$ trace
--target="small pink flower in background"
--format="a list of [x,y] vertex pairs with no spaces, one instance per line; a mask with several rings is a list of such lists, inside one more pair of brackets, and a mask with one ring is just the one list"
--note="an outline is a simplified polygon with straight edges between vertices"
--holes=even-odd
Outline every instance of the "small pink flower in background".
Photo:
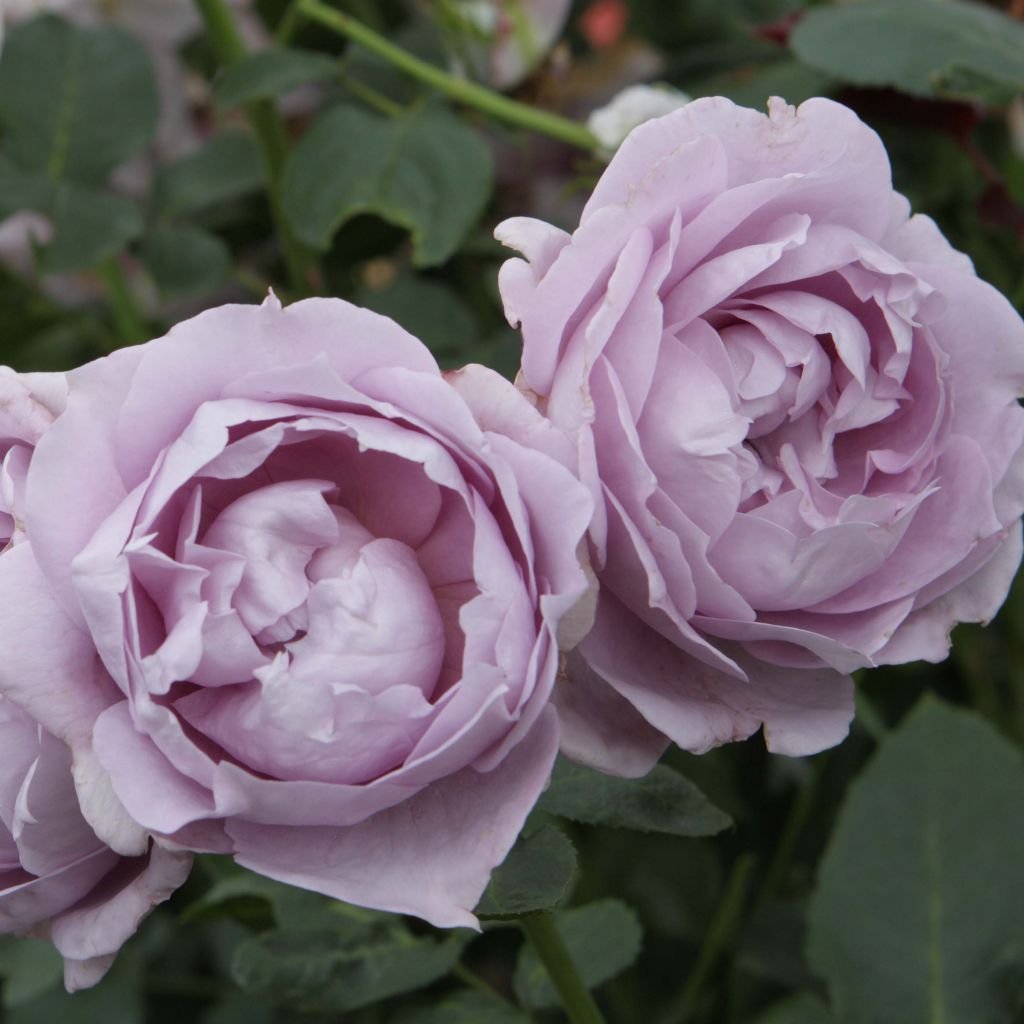
[[170,846],[229,853],[257,872],[358,904],[419,915],[440,926],[474,924],[472,909],[548,778],[559,740],[549,698],[560,658],[555,633],[580,628],[570,614],[588,589],[575,555],[593,511],[589,494],[545,448],[564,460],[564,445],[509,382],[472,366],[446,380],[425,347],[392,322],[338,300],[314,299],[282,309],[278,303],[216,308],[178,326],[165,338],[111,355],[69,374],[69,403],[37,446],[27,477],[26,537],[0,560],[0,689],[71,747],[83,813],[105,841],[121,850],[142,844],[148,832]]
[[522,324],[525,348],[520,383],[543,412],[576,441],[579,474],[599,501],[590,536],[601,588],[596,627],[570,663],[569,681],[557,692],[569,753],[615,772],[642,773],[671,739],[694,752],[747,736],[763,724],[769,748],[796,756],[831,746],[845,735],[853,709],[849,672],[862,666],[944,658],[955,622],[988,620],[1000,605],[1020,561],[1024,419],[1024,324],[1003,297],[975,276],[970,262],[892,189],[888,159],[879,138],[843,106],[818,98],[795,108],[773,99],[768,116],[714,98],[700,100],[632,132],[599,182],[573,236],[529,218],[506,221],[497,236],[525,255],[504,265],[500,285],[510,322]]
[[627,87],[618,93],[606,104],[590,113],[587,120],[587,126],[609,156],[617,149],[632,130],[649,120],[666,115],[690,102],[689,96],[669,86],[657,84],[638,84]]
[[580,17],[580,30],[592,48],[599,50],[611,48],[622,40],[627,30],[630,12],[625,0],[593,0]]

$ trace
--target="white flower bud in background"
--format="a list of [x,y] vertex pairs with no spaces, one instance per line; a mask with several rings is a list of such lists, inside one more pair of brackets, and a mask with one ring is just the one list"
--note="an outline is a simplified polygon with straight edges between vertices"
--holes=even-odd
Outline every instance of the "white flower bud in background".
[[587,119],[588,127],[606,151],[613,153],[633,129],[651,119],[665,115],[691,101],[690,96],[667,85],[657,84],[653,85],[633,85],[621,91],[606,105],[592,112]]

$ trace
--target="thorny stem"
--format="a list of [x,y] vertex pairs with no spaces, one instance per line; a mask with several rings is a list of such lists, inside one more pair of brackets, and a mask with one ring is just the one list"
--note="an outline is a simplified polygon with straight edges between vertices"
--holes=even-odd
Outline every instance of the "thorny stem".
[[604,1024],[604,1019],[591,994],[579,974],[550,913],[532,913],[519,918],[518,923],[528,941],[532,945],[559,995],[563,1007],[572,1024]]

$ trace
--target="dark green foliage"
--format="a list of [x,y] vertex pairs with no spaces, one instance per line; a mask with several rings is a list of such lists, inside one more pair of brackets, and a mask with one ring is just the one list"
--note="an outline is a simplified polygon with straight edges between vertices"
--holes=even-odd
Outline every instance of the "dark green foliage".
[[852,787],[821,866],[818,887],[811,903],[810,955],[819,972],[827,978],[838,1019],[856,1024],[894,1024],[922,1019],[957,1024],[1013,1022],[1019,1009],[1024,951],[1024,861],[1007,853],[1024,848],[1024,764],[1019,753],[978,716],[926,699],[884,744]]
[[231,254],[225,243],[216,236],[197,227],[187,225],[181,226],[157,225],[141,239],[140,256],[164,297],[200,295],[215,290],[231,273]]
[[262,995],[291,1009],[327,1012],[353,1010],[402,993],[417,990],[445,976],[457,962],[466,940],[459,932],[442,939],[416,938],[390,920],[351,920],[340,915],[336,924],[323,918],[311,926],[276,931],[249,940],[237,948],[231,974],[243,990]]
[[441,999],[428,1006],[417,1008],[400,1014],[394,1019],[393,1024],[527,1024],[529,1017],[501,999],[474,991],[463,991]]
[[284,94],[302,85],[329,80],[339,74],[338,62],[326,56],[299,50],[281,48],[252,54],[221,73],[215,82],[215,97],[218,106],[224,109],[242,105],[253,100],[271,98]]
[[0,66],[0,122],[4,126],[3,153],[23,169],[42,172],[53,181],[65,179],[94,184],[102,183],[112,169],[146,145],[154,132],[158,108],[155,80],[148,58],[139,43],[124,30],[109,27],[81,29],[55,17],[42,17],[14,28],[5,41]]
[[809,12],[794,31],[791,41],[794,52],[804,63],[843,80],[859,85],[896,87],[906,92],[923,96],[944,95],[1006,100],[1024,88],[1024,25],[983,4],[951,0],[860,0],[854,3],[821,7]]
[[514,917],[527,913],[551,910],[560,904],[566,896],[576,869],[576,856],[572,845],[558,829],[545,825],[535,833],[521,836],[506,860],[494,873],[490,884],[476,910],[479,915],[486,917]]
[[691,782],[663,764],[655,767],[646,777],[639,779],[622,779],[606,775],[562,759],[556,765],[551,784],[541,800],[541,807],[551,813],[579,822],[647,832],[660,832],[680,836],[705,836],[720,832],[731,824],[729,817],[714,806]]
[[263,180],[257,148],[248,134],[237,130],[227,130],[214,136],[194,152],[160,168],[154,184],[154,205],[158,215],[168,217],[186,214],[251,193],[260,187]]
[[327,249],[337,228],[359,213],[372,213],[411,232],[414,249],[414,266],[432,266],[446,261],[480,217],[492,187],[493,168],[489,150],[479,134],[441,105],[426,105],[389,120],[351,106],[338,106],[323,114],[299,143],[290,159],[284,181],[283,199],[286,213],[300,239],[316,249]]

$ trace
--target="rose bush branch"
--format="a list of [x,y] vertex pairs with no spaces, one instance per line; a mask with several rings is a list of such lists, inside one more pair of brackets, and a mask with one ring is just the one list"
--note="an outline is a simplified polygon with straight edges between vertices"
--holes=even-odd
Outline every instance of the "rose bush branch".
[[[287,143],[284,126],[272,100],[254,100],[245,105],[245,111],[259,148],[270,209],[291,285],[298,295],[306,295],[316,290],[315,281],[318,275],[313,257],[296,238],[283,212],[280,186],[287,150]],[[218,59],[225,68],[245,58],[247,49],[230,10],[222,0],[195,0]]]
[[[96,271],[106,290],[119,341],[123,344],[137,344],[146,340],[150,334],[144,318],[136,303],[117,257],[113,256],[100,263]],[[111,348],[117,346],[111,343]]]
[[588,151],[598,150],[598,141],[585,126],[574,121],[510,99],[492,90],[454,75],[413,55],[390,41],[361,22],[316,0],[299,0],[296,10],[307,18],[344,36],[377,55],[408,75],[421,81],[454,100],[514,126],[536,132]]
[[730,948],[743,916],[756,859],[752,854],[744,854],[735,863],[727,884],[724,895],[706,932],[693,969],[679,997],[669,1008],[662,1019],[664,1024],[684,1024],[695,1019],[694,1015],[708,980],[714,972],[721,958]]
[[604,1024],[604,1019],[593,998],[578,972],[550,913],[543,912],[524,915],[518,922],[525,936],[533,947],[557,991],[563,1007],[572,1024]]

